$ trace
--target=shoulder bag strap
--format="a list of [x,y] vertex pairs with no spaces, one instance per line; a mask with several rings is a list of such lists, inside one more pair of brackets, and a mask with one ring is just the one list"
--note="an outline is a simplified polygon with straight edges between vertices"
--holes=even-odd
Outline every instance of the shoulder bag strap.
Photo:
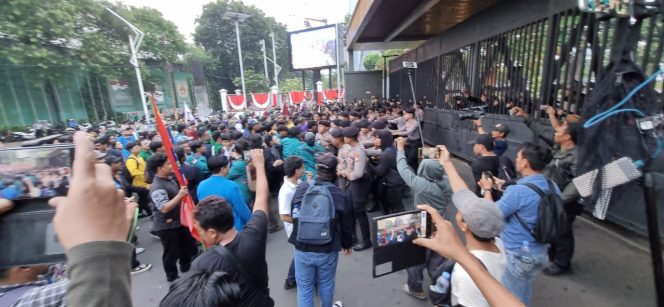
[[[515,213],[514,215],[520,224],[534,237],[535,237],[535,235],[534,230],[531,230],[526,223],[522,220],[518,214],[519,213]],[[536,192],[540,197],[540,198],[544,196],[544,192],[539,188],[533,184],[529,183],[525,183],[521,185],[526,186]]]
[[257,287],[253,279],[244,269],[239,259],[231,252],[224,246],[218,245],[213,249],[221,255],[224,259],[229,261],[233,267],[237,268],[238,272],[241,274],[248,284],[259,292],[265,295],[269,296],[269,294],[261,290],[261,288]]

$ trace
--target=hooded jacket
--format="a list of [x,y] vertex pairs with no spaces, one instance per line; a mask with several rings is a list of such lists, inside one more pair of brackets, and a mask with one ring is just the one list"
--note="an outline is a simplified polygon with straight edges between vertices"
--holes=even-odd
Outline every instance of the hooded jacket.
[[397,153],[397,169],[404,182],[415,192],[413,210],[417,204],[428,204],[435,208],[444,218],[449,220],[447,206],[451,203],[452,191],[448,180],[442,167],[437,160],[429,159],[425,159],[421,161],[418,169],[417,174],[408,166],[404,151],[399,150]]

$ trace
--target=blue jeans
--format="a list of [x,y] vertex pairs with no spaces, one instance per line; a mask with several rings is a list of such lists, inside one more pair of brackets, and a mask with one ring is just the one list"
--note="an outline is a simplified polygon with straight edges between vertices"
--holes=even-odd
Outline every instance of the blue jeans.
[[514,251],[506,250],[507,262],[506,270],[502,278],[502,283],[509,291],[523,302],[526,306],[530,306],[530,301],[532,294],[532,285],[535,279],[544,266],[546,266],[548,262],[548,256],[546,251],[536,254],[525,255],[520,250]]
[[338,252],[326,253],[303,252],[296,250],[294,251],[295,273],[297,288],[297,295],[298,307],[314,307],[314,283],[318,284],[318,292],[322,307],[331,307],[333,303],[333,298],[335,290],[335,278],[338,260]]

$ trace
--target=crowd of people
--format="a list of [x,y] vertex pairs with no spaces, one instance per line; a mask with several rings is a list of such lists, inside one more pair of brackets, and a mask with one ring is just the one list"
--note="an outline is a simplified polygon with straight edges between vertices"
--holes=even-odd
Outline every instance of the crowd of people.
[[[106,300],[110,306],[130,306],[129,273],[140,273],[153,267],[136,260],[142,249],[110,235],[126,228],[125,204],[137,205],[142,217],[152,218],[152,234],[160,239],[163,247],[162,266],[170,289],[160,306],[274,306],[268,290],[267,233],[285,230],[287,241],[295,247],[283,288],[297,290],[298,307],[313,306],[316,287],[321,306],[342,306],[342,302],[334,301],[336,273],[340,252],[345,256],[377,246],[401,242],[399,236],[412,236],[414,243],[429,248],[426,263],[408,269],[408,279],[402,289],[407,294],[420,299],[431,298],[433,305],[494,306],[529,306],[534,279],[542,271],[552,276],[569,271],[575,242],[571,228],[556,242],[538,242],[532,232],[538,221],[538,211],[543,195],[556,194],[562,197],[570,226],[582,207],[571,180],[575,176],[576,146],[580,118],[570,115],[560,119],[554,108],[547,108],[553,129],[543,126],[518,107],[513,110],[545,142],[524,144],[515,157],[506,157],[508,126],[497,123],[488,134],[481,120],[475,121],[478,135],[472,151],[479,157],[471,166],[475,183],[468,186],[460,177],[445,145],[437,147],[439,159],[418,159],[418,149],[422,147],[421,122],[423,111],[419,104],[407,107],[373,98],[369,101],[352,104],[309,105],[287,116],[278,112],[237,116],[227,114],[198,123],[175,120],[171,125],[174,153],[187,184],[180,186],[173,178],[174,168],[168,160],[160,134],[126,126],[119,136],[97,131],[76,134],[76,161],[67,199],[57,198],[56,230],[68,253],[67,305],[76,306],[75,302]],[[388,215],[417,208],[430,212],[436,230],[432,238],[419,238],[417,224],[372,235],[368,213],[378,211]],[[441,266],[449,260],[457,261],[450,270],[451,292],[447,299],[422,287],[425,267],[434,281],[442,277]],[[194,224],[207,250],[203,253],[187,228],[180,221],[182,200],[190,195],[195,201]],[[80,220],[80,229],[98,229],[85,236],[72,232],[68,219]],[[93,194],[95,189],[110,189],[109,185],[123,192],[108,199]],[[32,288],[16,299],[16,307],[33,299],[40,288]],[[109,213],[98,226],[86,222],[96,210]],[[464,248],[449,222],[455,222],[464,234],[466,243]],[[0,284],[12,284],[11,270],[0,273]],[[102,295],[90,283],[113,285]],[[92,263],[88,255],[111,260]],[[2,294],[23,286],[0,288]],[[270,198],[276,198],[278,206],[269,206]],[[450,216],[451,206],[456,206],[456,216]],[[93,201],[93,209],[81,208]]]

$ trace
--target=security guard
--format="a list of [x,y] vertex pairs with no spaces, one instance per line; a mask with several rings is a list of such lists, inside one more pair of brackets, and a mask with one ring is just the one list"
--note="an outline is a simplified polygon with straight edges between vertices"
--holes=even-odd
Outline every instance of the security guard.
[[345,167],[340,174],[341,177],[345,177],[349,182],[349,186],[347,190],[347,198],[352,205],[357,223],[360,229],[361,239],[356,239],[357,243],[353,246],[353,250],[358,251],[364,250],[371,247],[369,219],[366,212],[367,208],[368,197],[370,190],[370,181],[369,177],[366,173],[367,156],[365,152],[364,147],[357,139],[360,129],[354,126],[343,129],[343,134],[345,143],[352,147],[345,158]]

